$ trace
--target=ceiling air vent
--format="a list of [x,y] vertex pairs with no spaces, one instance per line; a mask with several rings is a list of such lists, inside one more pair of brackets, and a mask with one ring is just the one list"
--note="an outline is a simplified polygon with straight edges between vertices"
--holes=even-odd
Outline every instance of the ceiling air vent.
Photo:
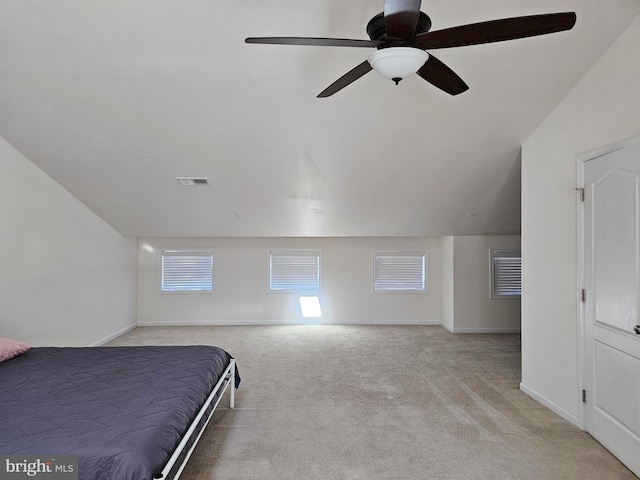
[[176,177],[176,180],[183,186],[190,186],[209,185],[208,177]]

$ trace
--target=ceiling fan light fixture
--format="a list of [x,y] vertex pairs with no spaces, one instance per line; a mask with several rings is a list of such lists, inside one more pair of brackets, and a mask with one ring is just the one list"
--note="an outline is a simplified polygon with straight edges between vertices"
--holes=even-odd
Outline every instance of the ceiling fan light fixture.
[[421,49],[410,47],[390,47],[377,50],[370,55],[367,60],[376,72],[388,79],[398,82],[416,73],[425,63],[429,57],[428,53]]

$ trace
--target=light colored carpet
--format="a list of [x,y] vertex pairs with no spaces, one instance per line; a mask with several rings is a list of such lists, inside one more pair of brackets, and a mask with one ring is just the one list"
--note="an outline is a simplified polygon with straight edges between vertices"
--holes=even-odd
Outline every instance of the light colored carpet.
[[519,391],[520,373],[520,337],[516,335],[454,335],[440,327],[424,326],[303,326],[199,327],[140,327],[111,342],[110,345],[163,345],[208,344],[222,347],[236,357],[243,382],[236,394],[236,408],[230,411],[226,398],[221,402],[180,480],[294,480],[450,479],[471,480],[634,479],[638,478],[589,436]]

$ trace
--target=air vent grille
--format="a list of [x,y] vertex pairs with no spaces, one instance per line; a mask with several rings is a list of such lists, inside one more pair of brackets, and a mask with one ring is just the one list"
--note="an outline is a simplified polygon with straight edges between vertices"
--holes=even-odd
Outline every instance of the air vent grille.
[[176,180],[183,186],[204,186],[209,185],[208,177],[176,177]]

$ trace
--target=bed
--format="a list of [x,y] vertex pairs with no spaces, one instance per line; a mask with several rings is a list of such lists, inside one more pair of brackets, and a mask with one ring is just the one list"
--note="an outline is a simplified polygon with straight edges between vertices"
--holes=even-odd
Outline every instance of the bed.
[[224,392],[229,388],[229,406],[234,407],[234,390],[240,382],[235,361],[225,350],[211,346],[160,346],[156,347],[104,347],[64,348],[46,347],[32,348],[20,355],[0,363],[0,454],[38,454],[77,455],[79,480],[116,480],[177,479]]

